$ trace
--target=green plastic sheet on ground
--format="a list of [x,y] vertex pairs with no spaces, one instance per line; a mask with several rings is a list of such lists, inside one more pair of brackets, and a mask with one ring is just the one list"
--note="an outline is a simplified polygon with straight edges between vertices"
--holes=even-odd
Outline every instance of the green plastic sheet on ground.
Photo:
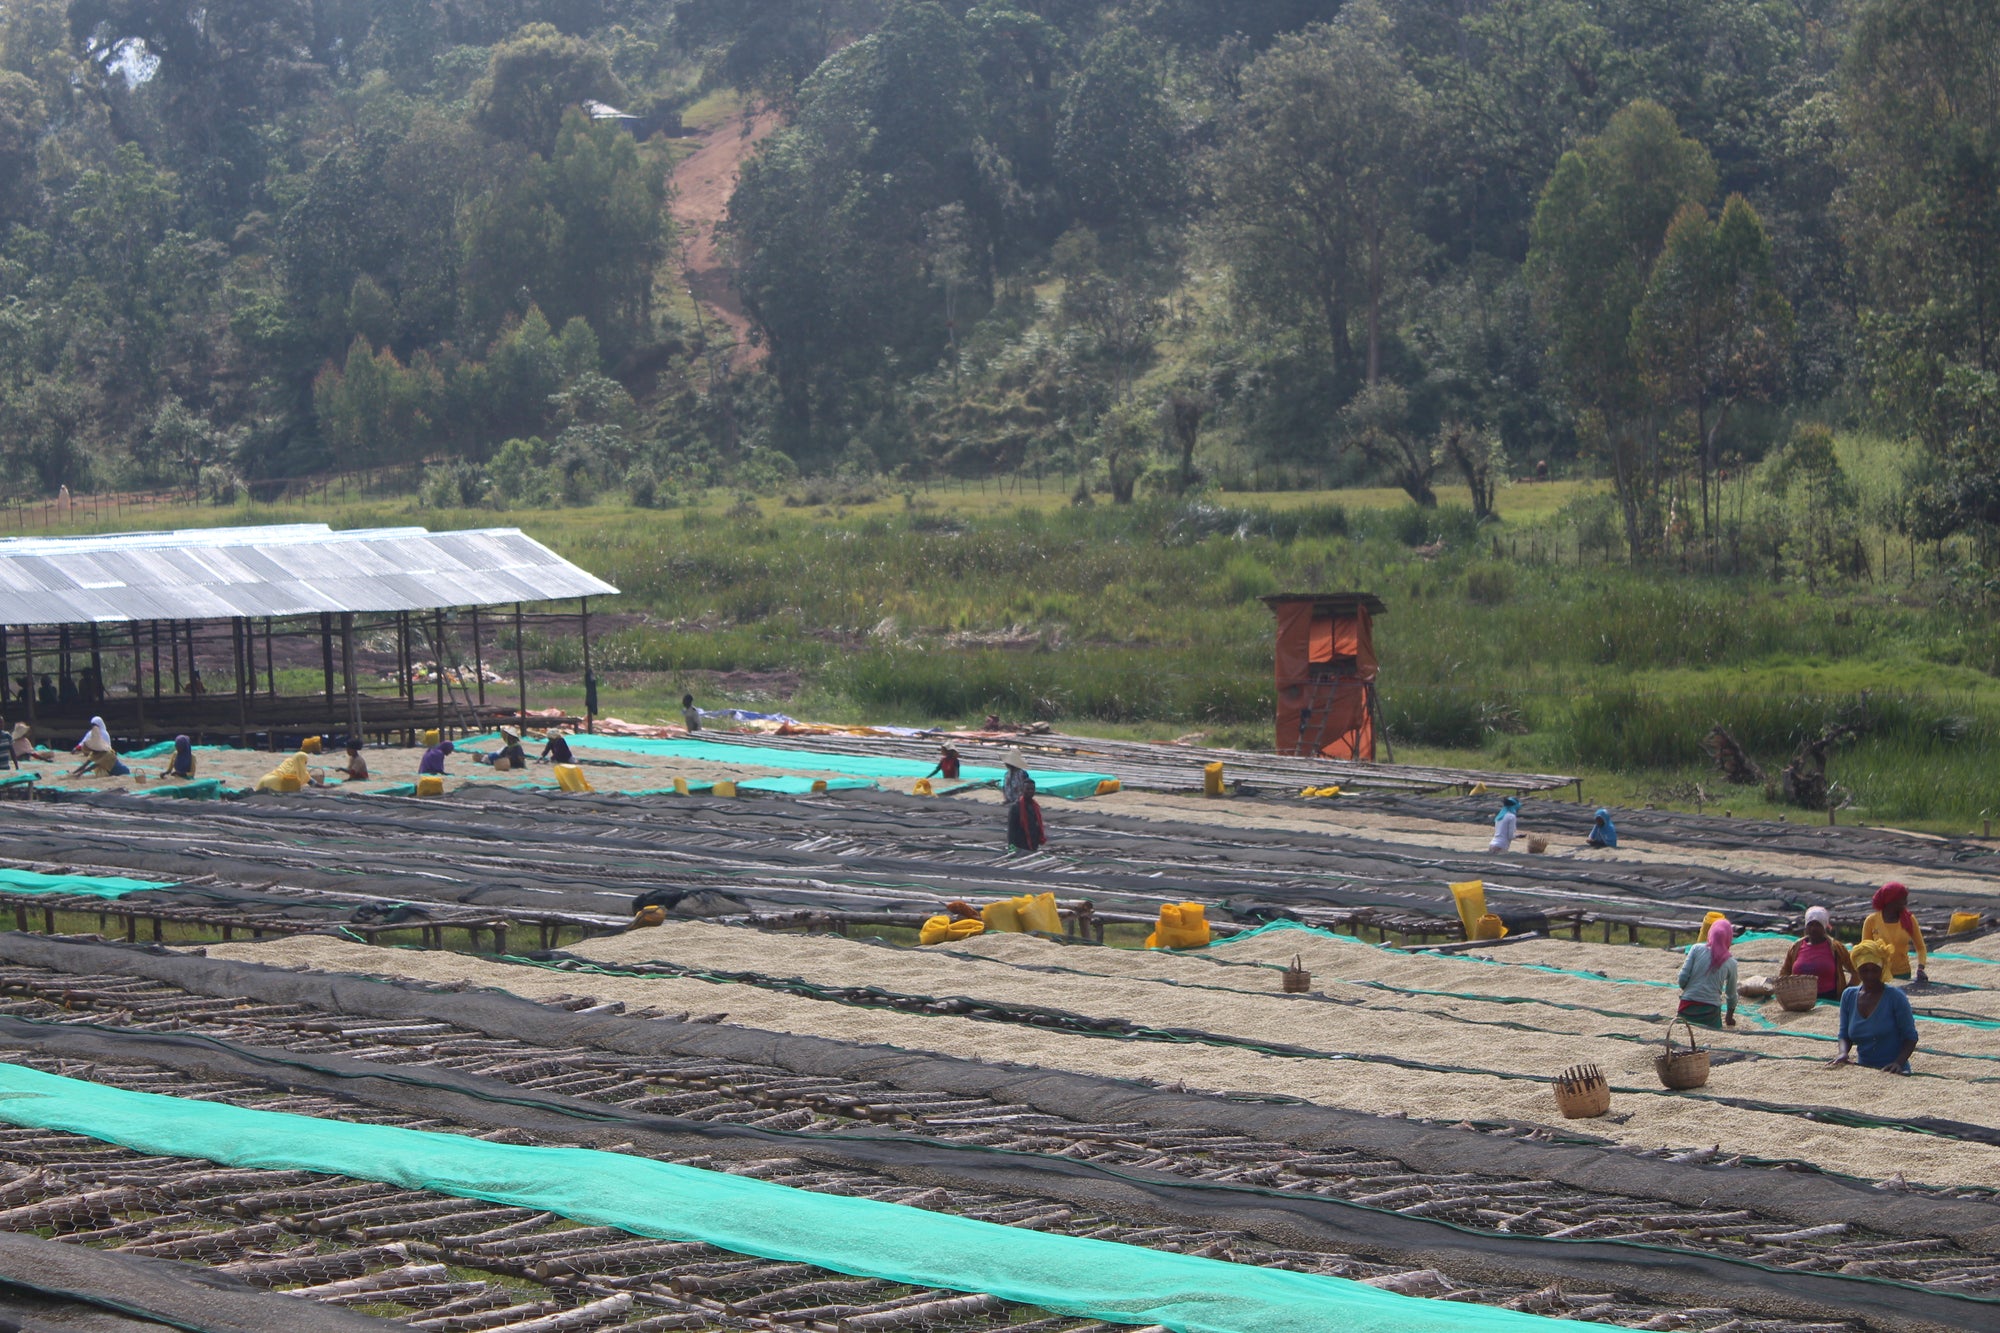
[[[573,750],[609,750],[717,764],[831,773],[855,777],[916,779],[932,773],[935,763],[876,755],[837,754],[818,751],[774,749],[703,740],[569,734],[566,738]],[[1039,794],[1075,800],[1095,795],[1101,782],[1111,779],[1109,774],[1030,769]],[[1004,768],[965,766],[959,780],[973,784],[998,783],[1004,778]],[[498,745],[497,733],[460,741],[465,746]]]
[[143,794],[148,796],[194,800],[220,800],[224,790],[222,779],[210,778],[185,781],[150,789]]
[[163,890],[175,887],[176,882],[143,880],[114,877],[48,874],[18,869],[0,868],[0,892],[34,894],[65,894],[115,899],[137,892]]
[[587,1149],[516,1146],[448,1134],[313,1118],[111,1088],[0,1063],[0,1123],[73,1132],[141,1152],[207,1159],[231,1166],[324,1172],[550,1212],[581,1223],[613,1226],[647,1238],[703,1241],[734,1252],[914,1285],[980,1292],[1078,1317],[1167,1328],[1179,1333],[1519,1333],[1552,1328],[1554,1320],[1490,1307],[1404,1297],[1349,1280],[1239,1264],[994,1224],[861,1198],[814,1193],[765,1181]]

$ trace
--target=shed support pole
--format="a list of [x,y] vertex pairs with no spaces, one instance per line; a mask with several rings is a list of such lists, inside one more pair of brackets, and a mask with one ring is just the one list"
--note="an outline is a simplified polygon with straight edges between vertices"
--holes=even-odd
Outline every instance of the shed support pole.
[[353,613],[343,611],[341,618],[342,667],[348,710],[349,742],[358,743],[362,742],[362,720],[356,681],[354,652]]
[[[90,626],[91,680],[93,693],[103,693],[105,688],[103,672],[100,630],[98,625],[94,620]],[[84,701],[94,708],[100,701],[97,697]]]
[[514,624],[516,644],[518,701],[518,717],[525,720],[527,713],[527,686],[525,674],[524,624],[522,603],[517,602],[514,609]]
[[178,697],[182,692],[183,684],[181,670],[181,656],[179,622],[169,620],[168,625],[171,663],[173,672],[174,692]]
[[149,630],[152,664],[152,684],[154,701],[158,702],[161,696],[161,685],[159,631],[159,621],[149,621]]
[[235,687],[239,728],[238,733],[238,747],[248,749],[248,712],[247,691],[254,683],[247,679],[246,666],[251,649],[247,643],[246,620],[242,617],[232,617],[232,644],[235,660]]
[[27,678],[26,701],[27,714],[31,724],[37,720],[37,710],[38,702],[37,681],[34,669],[31,626],[23,624],[22,631],[24,658],[24,672]]
[[435,657],[436,699],[436,725],[441,740],[445,734],[445,714],[446,668],[444,644],[444,611],[440,608],[434,611],[432,645]]
[[145,680],[143,646],[141,640],[139,621],[128,622],[131,636],[134,666],[134,686],[137,738],[143,740],[146,732],[145,707]]
[[335,670],[333,648],[332,613],[321,612],[319,616],[322,653],[323,676],[326,725],[330,734],[336,729],[338,720],[335,698]]
[[269,695],[275,698],[276,694],[275,674],[273,658],[273,633],[272,618],[266,617],[264,623],[265,667]]
[[486,704],[483,662],[483,652],[479,610],[476,606],[470,609],[471,630],[475,663],[475,673],[478,705],[483,709]]
[[586,724],[586,730],[594,734],[594,720],[596,708],[596,685],[592,667],[588,603],[587,598],[579,598],[584,677]]

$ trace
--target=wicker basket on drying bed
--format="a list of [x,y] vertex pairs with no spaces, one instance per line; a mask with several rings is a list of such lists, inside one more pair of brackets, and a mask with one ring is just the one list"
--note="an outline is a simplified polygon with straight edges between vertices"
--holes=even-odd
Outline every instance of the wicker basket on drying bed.
[[1783,1010],[1791,1012],[1806,1012],[1816,1008],[1819,996],[1819,977],[1809,973],[1799,973],[1777,979],[1773,984],[1773,994]]
[[1558,1108],[1566,1118],[1591,1118],[1604,1115],[1608,1111],[1610,1103],[1610,1090],[1601,1069],[1592,1063],[1568,1068],[1556,1077],[1553,1087]]
[[1296,954],[1290,965],[1282,972],[1282,988],[1284,993],[1307,993],[1311,986],[1311,973],[1302,967],[1302,956]]
[[1688,1090],[1707,1084],[1710,1071],[1710,1052],[1698,1044],[1691,1026],[1684,1020],[1676,1020],[1678,1025],[1687,1029],[1688,1042],[1685,1048],[1677,1046],[1674,1040],[1674,1023],[1669,1022],[1666,1038],[1666,1049],[1655,1057],[1656,1071],[1663,1086],[1671,1090]]

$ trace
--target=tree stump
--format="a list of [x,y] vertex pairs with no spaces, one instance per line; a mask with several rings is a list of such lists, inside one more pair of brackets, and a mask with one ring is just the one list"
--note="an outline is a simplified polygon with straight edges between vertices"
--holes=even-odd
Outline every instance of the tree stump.
[[1713,726],[1702,744],[1711,755],[1725,780],[1736,785],[1759,785],[1766,779],[1763,771],[1725,728],[1718,724]]

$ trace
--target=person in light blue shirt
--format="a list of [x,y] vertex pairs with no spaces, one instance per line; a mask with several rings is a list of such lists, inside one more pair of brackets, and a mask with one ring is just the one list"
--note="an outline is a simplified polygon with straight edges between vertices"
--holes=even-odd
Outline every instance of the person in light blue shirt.
[[1850,951],[1860,984],[1848,988],[1841,998],[1838,1036],[1840,1044],[1839,1054],[1830,1064],[1835,1067],[1854,1063],[1896,1074],[1910,1074],[1910,1058],[1919,1041],[1910,1000],[1902,989],[1885,985],[1885,968],[1889,950],[1878,941],[1866,940]]
[[1716,1029],[1736,1026],[1735,1014],[1738,989],[1738,965],[1731,952],[1734,928],[1726,919],[1719,919],[1710,925],[1706,942],[1690,946],[1677,977],[1682,993],[1677,1016],[1690,1024]]

